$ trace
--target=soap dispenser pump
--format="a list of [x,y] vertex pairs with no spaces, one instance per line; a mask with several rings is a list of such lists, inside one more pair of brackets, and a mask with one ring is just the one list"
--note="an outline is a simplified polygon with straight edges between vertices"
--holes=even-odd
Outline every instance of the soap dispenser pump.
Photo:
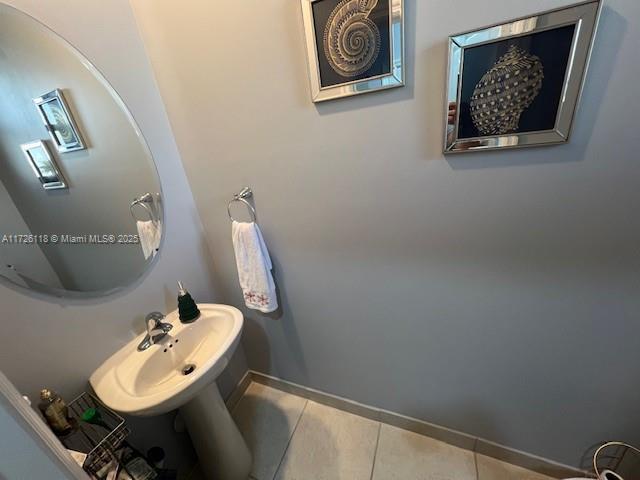
[[182,323],[192,323],[201,315],[196,303],[191,296],[185,289],[183,284],[179,280],[178,284],[179,290],[178,302],[179,318]]

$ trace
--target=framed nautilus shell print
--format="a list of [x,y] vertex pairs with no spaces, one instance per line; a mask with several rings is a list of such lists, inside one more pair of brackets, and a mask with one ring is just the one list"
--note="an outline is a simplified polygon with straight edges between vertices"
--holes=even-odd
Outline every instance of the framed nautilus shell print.
[[593,0],[449,37],[449,60],[446,99],[447,115],[443,153],[452,153],[564,143],[569,140],[574,116],[585,79],[601,8],[601,0]]
[[308,56],[311,87],[313,101],[318,102],[385,89],[404,86],[404,33],[403,0],[301,0]]

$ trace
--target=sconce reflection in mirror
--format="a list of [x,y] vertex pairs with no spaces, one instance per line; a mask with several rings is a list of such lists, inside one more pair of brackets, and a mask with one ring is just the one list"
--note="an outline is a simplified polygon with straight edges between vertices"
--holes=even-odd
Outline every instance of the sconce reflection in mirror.
[[56,89],[32,100],[35,104],[47,130],[58,151],[62,153],[85,149],[86,148],[82,140],[77,125],[65,100],[61,90]]
[[65,180],[52,157],[46,145],[42,140],[21,145],[21,148],[31,167],[45,190],[60,189],[64,189],[68,188]]

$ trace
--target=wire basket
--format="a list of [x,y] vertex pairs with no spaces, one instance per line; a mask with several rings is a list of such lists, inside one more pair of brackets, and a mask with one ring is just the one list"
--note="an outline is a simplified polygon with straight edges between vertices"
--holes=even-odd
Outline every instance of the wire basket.
[[[100,477],[100,471],[117,459],[116,451],[130,433],[123,418],[104,405],[97,398],[86,392],[76,398],[68,404],[70,420],[78,426],[72,433],[60,439],[66,448],[87,454],[82,468],[96,477]],[[95,409],[96,413],[93,420],[89,422],[83,420],[83,414],[90,409]]]

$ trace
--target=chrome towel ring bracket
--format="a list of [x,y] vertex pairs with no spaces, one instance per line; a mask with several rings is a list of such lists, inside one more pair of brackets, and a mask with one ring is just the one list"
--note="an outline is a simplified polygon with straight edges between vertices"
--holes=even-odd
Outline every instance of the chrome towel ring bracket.
[[133,200],[130,205],[130,210],[132,217],[136,220],[138,220],[135,214],[134,209],[135,206],[139,206],[143,207],[146,211],[148,215],[150,220],[155,224],[158,222],[150,206],[154,204],[154,199],[152,193],[146,193],[140,197]]
[[227,208],[229,217],[231,221],[238,221],[233,218],[231,211],[231,207],[234,202],[243,202],[248,209],[251,216],[253,222],[255,223],[257,218],[255,208],[245,199],[252,197],[253,193],[250,187],[244,187],[239,193],[234,195],[232,200],[228,204]]

